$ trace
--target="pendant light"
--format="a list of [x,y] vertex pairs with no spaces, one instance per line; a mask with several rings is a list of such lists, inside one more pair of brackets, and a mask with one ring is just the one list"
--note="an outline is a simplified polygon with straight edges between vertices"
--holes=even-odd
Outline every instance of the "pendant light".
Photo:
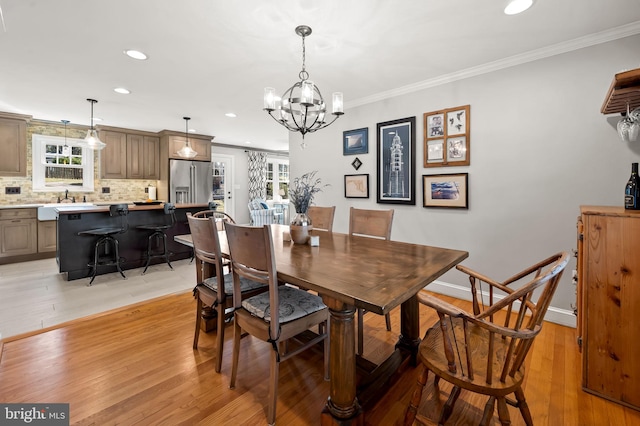
[[71,150],[67,143],[67,125],[69,122],[69,120],[61,120],[61,121],[64,125],[64,145],[62,148],[61,154],[65,157],[69,157]]
[[183,158],[194,158],[198,153],[191,148],[188,136],[188,122],[190,119],[190,117],[182,117],[185,121],[185,139],[186,141],[184,146],[179,150],[177,152],[178,155]]
[[87,134],[84,140],[87,144],[88,148],[94,150],[101,150],[105,148],[106,144],[99,139],[97,132],[94,128],[93,123],[93,105],[99,101],[92,99],[87,99],[91,104],[91,126],[87,133]]

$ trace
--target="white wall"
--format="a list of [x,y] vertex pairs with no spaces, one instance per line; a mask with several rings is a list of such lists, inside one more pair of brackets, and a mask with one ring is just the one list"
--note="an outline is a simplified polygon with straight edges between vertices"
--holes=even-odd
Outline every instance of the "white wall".
[[[622,205],[624,187],[630,173],[631,163],[640,161],[640,144],[626,144],[618,139],[614,124],[618,118],[608,120],[599,110],[615,73],[640,66],[640,36],[633,36],[362,106],[347,109],[346,114],[330,127],[307,136],[307,149],[300,150],[300,134],[292,134],[290,142],[291,179],[311,170],[318,170],[320,178],[331,185],[316,197],[316,205],[337,205],[334,231],[347,233],[349,206],[373,209],[396,209],[391,239],[470,251],[466,265],[496,279],[504,279],[555,252],[576,249],[576,222],[580,205]],[[376,123],[416,116],[416,206],[376,204]],[[471,105],[470,143],[471,165],[466,167],[423,168],[423,113],[467,104]],[[469,210],[422,208],[422,174],[469,172]],[[576,266],[573,258],[557,290],[548,319],[573,326],[572,307],[575,303],[575,288],[571,281],[571,270]],[[342,131],[369,127],[369,154],[358,155],[363,164],[357,173],[350,164],[355,156],[342,156]],[[370,176],[370,199],[344,199],[343,175],[367,172]],[[451,271],[429,288],[459,296],[457,285],[468,287],[466,277],[456,271]],[[350,93],[346,86],[343,90],[347,101]]]

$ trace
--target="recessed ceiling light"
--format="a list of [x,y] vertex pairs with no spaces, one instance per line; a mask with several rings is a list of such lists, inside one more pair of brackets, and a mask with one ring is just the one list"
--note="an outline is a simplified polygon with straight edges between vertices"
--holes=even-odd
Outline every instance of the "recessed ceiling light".
[[114,91],[121,94],[130,94],[130,91],[128,89],[124,88],[115,88]]
[[523,12],[531,7],[533,3],[533,0],[510,0],[503,12],[508,15],[514,15]]
[[94,115],[93,120],[96,121],[103,121],[103,119],[98,117],[95,117]]
[[249,141],[245,141],[245,144],[251,144],[251,142]]
[[228,113],[226,113],[225,116],[232,118],[234,118],[238,116],[234,113],[230,112]]
[[141,60],[145,60],[147,59],[147,55],[142,52],[135,50],[130,50],[125,50],[124,53],[128,56],[134,59]]
[[192,128],[187,131],[190,133],[196,133],[196,129],[195,129]]

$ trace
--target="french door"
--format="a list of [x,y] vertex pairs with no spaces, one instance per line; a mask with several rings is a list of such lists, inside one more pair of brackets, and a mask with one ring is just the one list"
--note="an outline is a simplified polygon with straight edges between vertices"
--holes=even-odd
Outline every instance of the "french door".
[[233,166],[234,160],[233,156],[221,154],[212,154],[213,178],[213,196],[214,202],[218,205],[217,209],[226,213],[232,217],[235,217],[235,206],[233,190]]

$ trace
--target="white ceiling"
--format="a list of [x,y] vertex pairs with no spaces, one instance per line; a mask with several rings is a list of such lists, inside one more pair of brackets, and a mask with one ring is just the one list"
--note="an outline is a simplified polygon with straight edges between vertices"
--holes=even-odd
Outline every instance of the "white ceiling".
[[[6,31],[0,26],[0,110],[30,115],[39,119],[57,121],[64,119],[83,125],[90,124],[90,105],[85,98],[97,99],[93,114],[104,120],[96,124],[152,131],[184,129],[183,115],[192,117],[190,125],[197,133],[216,136],[214,142],[275,150],[288,150],[288,133],[262,111],[263,87],[272,86],[281,94],[297,80],[301,65],[301,39],[293,30],[299,24],[311,25],[314,34],[307,38],[307,71],[326,97],[336,90],[344,92],[346,115],[351,107],[498,66],[640,32],[640,0],[536,0],[532,8],[520,15],[506,16],[502,11],[507,0],[326,0],[322,1],[280,0],[0,0]],[[139,49],[150,57],[145,61],[134,61],[123,54],[124,49]],[[124,96],[112,91],[116,87],[127,87],[132,93]],[[227,112],[237,113],[237,118],[224,117]]]

